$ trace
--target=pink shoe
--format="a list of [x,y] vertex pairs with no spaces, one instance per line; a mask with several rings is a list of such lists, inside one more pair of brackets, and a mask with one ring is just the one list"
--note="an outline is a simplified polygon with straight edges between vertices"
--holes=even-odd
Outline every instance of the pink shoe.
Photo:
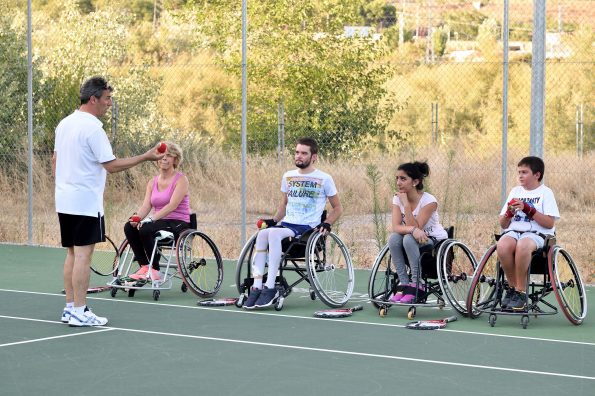
[[141,265],[140,269],[133,274],[129,276],[131,278],[137,280],[145,279],[147,275],[149,267],[148,265]]
[[388,300],[393,303],[400,302],[404,295],[402,291],[400,291],[396,293]]
[[160,280],[161,280],[161,275],[159,270],[151,269],[151,278],[153,281]]
[[[415,301],[416,297],[415,292],[416,294],[416,284],[409,284],[404,293],[405,293],[403,297],[400,300],[401,303],[407,304],[412,303]],[[426,290],[425,292],[425,287],[424,285],[420,285],[418,293],[418,299],[420,300],[424,297],[425,297]]]

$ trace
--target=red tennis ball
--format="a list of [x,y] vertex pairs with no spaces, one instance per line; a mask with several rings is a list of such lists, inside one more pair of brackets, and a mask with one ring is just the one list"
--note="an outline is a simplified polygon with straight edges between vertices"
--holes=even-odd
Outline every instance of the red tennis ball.
[[141,220],[140,216],[136,215],[132,215],[134,216],[131,216],[130,221],[133,222],[137,222],[137,223],[141,221]]
[[263,229],[267,228],[267,224],[266,223],[263,219],[259,219],[257,222],[257,228],[262,229]]
[[160,153],[164,153],[166,151],[167,147],[166,143],[163,142],[162,141],[157,149],[158,152]]

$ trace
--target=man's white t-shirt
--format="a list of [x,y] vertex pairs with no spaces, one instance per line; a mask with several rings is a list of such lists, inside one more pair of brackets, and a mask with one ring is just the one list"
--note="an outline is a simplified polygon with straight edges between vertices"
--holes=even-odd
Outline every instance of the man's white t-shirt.
[[[439,216],[437,210],[432,212],[430,217],[424,226],[423,229],[426,234],[438,240],[442,240],[448,238],[448,234],[439,221]],[[432,195],[424,191],[417,206],[412,212],[413,216],[417,217],[421,209],[425,206],[432,203],[437,203],[436,198]],[[404,217],[405,209],[397,194],[393,198],[393,204],[399,206],[402,218],[401,220],[402,224],[405,224]]]
[[[551,189],[542,184],[538,188],[531,190],[527,190],[522,186],[517,186],[513,188],[509,194],[505,204],[503,206],[500,215],[504,215],[507,210],[508,202],[513,199],[519,200],[527,203],[541,213],[553,217],[557,220],[560,216],[556,201],[553,193]],[[524,212],[518,210],[513,217],[509,226],[505,231],[517,231],[522,232],[533,231],[545,234],[553,235],[555,231],[555,227],[550,229],[542,227],[535,221],[526,216]]]
[[54,150],[56,154],[55,201],[56,211],[60,213],[97,217],[104,214],[103,197],[107,172],[101,164],[115,159],[111,145],[103,128],[102,122],[92,114],[75,109],[73,114],[66,117],[57,125]]
[[337,189],[331,176],[317,169],[310,173],[306,174],[300,174],[298,169],[286,172],[283,176],[281,186],[281,191],[287,194],[288,200],[286,208],[286,214],[282,221],[291,224],[308,225],[311,227],[315,227],[320,224],[322,214],[326,204],[327,197],[331,197],[337,195]]

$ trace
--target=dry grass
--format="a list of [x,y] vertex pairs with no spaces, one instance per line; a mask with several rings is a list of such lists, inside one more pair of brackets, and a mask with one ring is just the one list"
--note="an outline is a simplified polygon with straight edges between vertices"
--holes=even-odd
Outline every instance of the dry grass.
[[[383,176],[379,197],[389,213],[394,171],[399,163],[415,158],[428,159],[432,172],[425,186],[437,197],[443,225],[455,225],[457,238],[469,245],[478,259],[493,240],[492,234],[498,231],[497,216],[500,204],[501,167],[499,156],[482,156],[477,153],[463,155],[428,149],[422,155],[404,152],[395,156],[375,155],[364,158],[327,162],[323,158],[317,167],[332,174],[338,187],[345,214],[335,229],[348,245],[357,267],[370,267],[377,253],[372,213],[373,198],[366,177],[366,166],[375,165]],[[241,248],[241,163],[238,157],[213,150],[199,160],[184,162],[182,170],[189,176],[191,187],[191,203],[199,218],[199,228],[211,236],[225,257],[236,258]],[[570,154],[546,157],[546,184],[554,190],[563,217],[557,225],[559,243],[570,251],[581,269],[586,281],[591,282],[595,279],[595,254],[593,249],[591,232],[595,229],[595,177],[592,172],[595,167],[595,155],[589,155],[580,160]],[[279,188],[281,175],[293,166],[289,158],[281,164],[272,158],[250,156],[247,166],[247,211],[248,233],[255,231],[253,225],[258,217],[272,215],[280,198]],[[117,241],[123,238],[122,224],[141,202],[145,184],[155,170],[152,164],[144,164],[127,172],[109,176],[105,195],[107,228],[109,234]],[[0,241],[23,243],[27,241],[27,191],[25,175],[9,176],[5,171],[0,174],[0,194],[5,198],[0,201]],[[53,180],[49,175],[49,157],[37,158],[34,168],[33,242],[38,244],[59,246],[59,229],[53,201]],[[508,190],[516,181],[515,174],[516,164],[522,153],[509,154],[508,175]],[[386,214],[387,226],[391,215]]]

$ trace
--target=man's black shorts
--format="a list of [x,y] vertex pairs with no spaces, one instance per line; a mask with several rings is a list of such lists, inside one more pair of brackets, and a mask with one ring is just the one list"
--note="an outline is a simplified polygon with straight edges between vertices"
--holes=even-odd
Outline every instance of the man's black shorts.
[[82,246],[90,245],[105,241],[105,229],[104,216],[96,217],[58,213],[61,236],[61,243],[63,247]]

